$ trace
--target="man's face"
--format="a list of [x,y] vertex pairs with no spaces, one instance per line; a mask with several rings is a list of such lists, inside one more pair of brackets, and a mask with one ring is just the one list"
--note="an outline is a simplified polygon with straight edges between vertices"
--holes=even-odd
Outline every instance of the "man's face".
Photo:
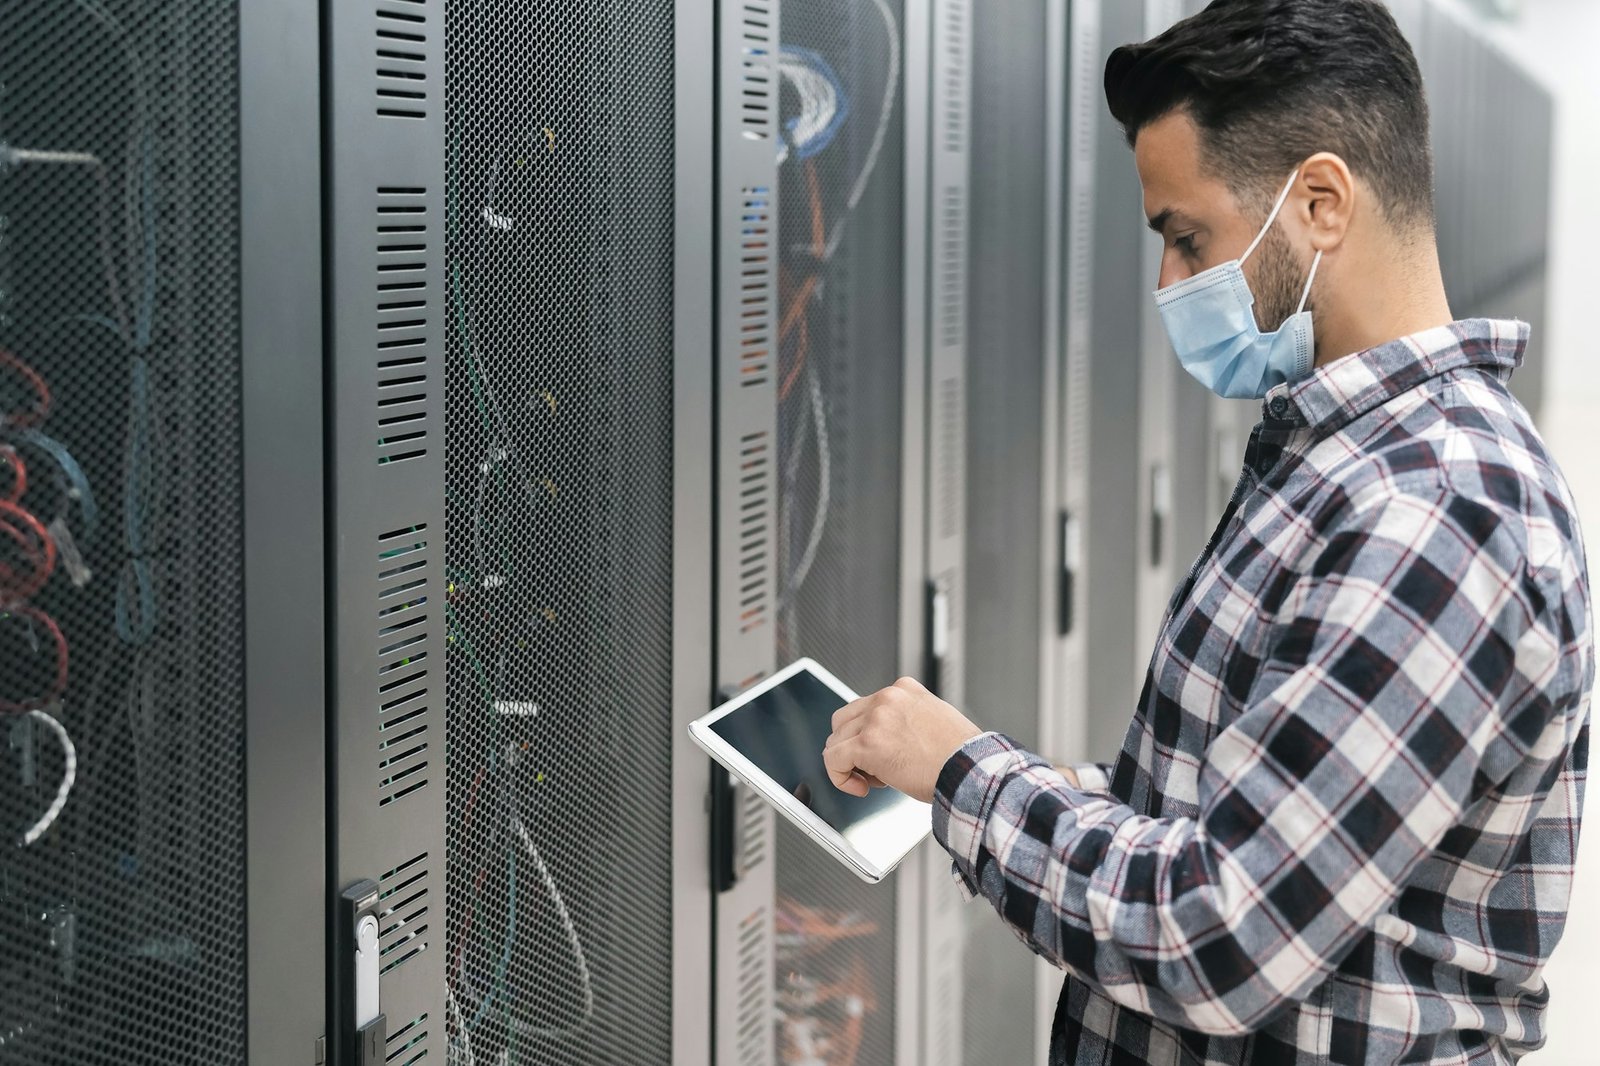
[[[1226,183],[1204,167],[1200,132],[1186,111],[1175,111],[1139,131],[1134,156],[1143,187],[1145,212],[1152,228],[1161,234],[1164,247],[1158,286],[1164,288],[1243,255],[1264,224],[1272,202],[1242,206]],[[1296,310],[1307,271],[1295,255],[1279,218],[1243,269],[1256,299],[1255,312],[1261,330],[1274,331]]]

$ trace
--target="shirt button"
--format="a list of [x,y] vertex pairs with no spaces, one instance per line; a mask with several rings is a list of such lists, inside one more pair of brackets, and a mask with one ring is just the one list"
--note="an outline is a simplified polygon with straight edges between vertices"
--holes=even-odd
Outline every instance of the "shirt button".
[[1271,399],[1268,405],[1269,412],[1274,418],[1281,419],[1287,415],[1290,405],[1288,400],[1282,396],[1276,396]]

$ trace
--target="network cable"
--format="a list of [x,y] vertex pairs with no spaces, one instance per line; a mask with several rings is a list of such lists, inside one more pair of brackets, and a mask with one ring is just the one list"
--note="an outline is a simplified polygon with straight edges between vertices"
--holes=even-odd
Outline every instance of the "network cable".
[[146,77],[147,66],[121,22],[98,0],[74,0],[75,4],[104,29],[122,54],[129,70],[134,112],[126,152],[124,211],[126,242],[127,272],[130,279],[135,275],[134,262],[141,264],[138,304],[130,340],[136,349],[148,348],[152,338],[156,281],[156,222],[154,204],[153,126]]
[[886,73],[884,94],[881,100],[877,124],[867,156],[846,200],[846,212],[836,223],[827,243],[822,258],[826,261],[831,259],[842,239],[846,222],[862,200],[877,166],[894,108],[896,91],[899,85],[902,59],[902,48],[898,23],[886,0],[867,0],[874,6],[883,22],[888,50],[888,68]]
[[447,1066],[475,1066],[470,1034],[466,1030],[464,1020],[454,994],[454,990],[447,981],[446,988],[446,1003],[447,1013],[453,1020],[456,1033],[455,1038],[448,1041],[447,1056]]
[[779,166],[786,161],[792,149],[797,159],[804,160],[816,155],[831,144],[849,116],[850,104],[840,79],[826,59],[816,50],[794,46],[785,46],[780,49],[778,60],[780,75],[795,91],[800,101],[799,113],[784,122],[784,137],[780,139]]
[[[815,369],[806,372],[812,417],[818,458],[818,501],[815,507],[809,539],[780,597],[780,604],[788,605],[805,582],[816,560],[827,524],[831,498],[832,464],[824,397]],[[798,468],[804,445],[804,441],[798,441],[792,446],[785,478],[792,484],[798,480]]]
[[[779,327],[779,348],[788,343],[795,353],[778,391],[781,403],[802,380],[811,409],[809,419],[802,418],[785,467],[785,499],[793,500],[798,482],[798,464],[808,436],[814,436],[818,468],[818,494],[805,544],[797,561],[787,569],[779,593],[780,611],[786,608],[791,620],[786,627],[794,644],[796,602],[818,556],[829,519],[832,471],[831,450],[825,400],[817,368],[807,365],[810,343],[807,316],[812,303],[821,299],[825,288],[821,277],[843,241],[848,222],[862,200],[876,170],[892,117],[900,78],[902,57],[898,23],[886,0],[864,0],[872,5],[882,21],[887,57],[883,91],[866,157],[851,183],[840,216],[829,227],[825,220],[813,158],[834,143],[850,115],[850,98],[826,58],[814,50],[787,45],[779,51],[779,71],[798,99],[798,113],[784,121],[785,138],[780,148],[780,164],[791,158],[802,163],[811,220],[810,254],[817,270],[793,288]],[[782,535],[786,556],[793,540],[786,525]]]
[[24,847],[32,845],[55,823],[65,806],[76,780],[77,764],[76,750],[70,737],[63,725],[52,715],[39,709],[27,712],[30,720],[38,722],[54,735],[62,751],[65,763],[62,777],[55,796],[50,805],[34,825],[22,834],[20,844]]
[[[0,562],[0,617],[26,626],[30,644],[37,645],[36,627],[44,631],[52,646],[54,665],[46,691],[31,697],[0,693],[0,712],[25,715],[55,736],[64,758],[63,775],[54,798],[41,817],[20,835],[20,847],[32,846],[57,821],[68,800],[76,780],[77,759],[75,746],[62,723],[45,709],[58,705],[66,689],[70,657],[66,640],[55,620],[29,602],[49,581],[57,560],[57,544],[45,524],[23,504],[29,488],[28,465],[14,446],[0,447],[0,456],[10,473],[10,483],[0,500],[0,532],[16,544],[25,569]],[[10,353],[0,351],[0,362],[26,382],[35,396],[31,408],[0,414],[0,428],[14,426],[30,433],[49,416],[52,396],[42,375]]]
[[779,989],[779,1060],[786,1066],[855,1066],[865,1034],[866,1019],[878,1008],[865,960],[859,951],[849,951],[847,946],[878,934],[878,926],[854,914],[823,911],[783,897],[774,912],[775,944],[780,968],[789,975]]

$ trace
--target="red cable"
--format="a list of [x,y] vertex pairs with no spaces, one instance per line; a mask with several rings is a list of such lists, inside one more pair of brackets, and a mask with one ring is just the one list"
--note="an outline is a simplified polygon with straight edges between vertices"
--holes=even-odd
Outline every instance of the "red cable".
[[8,366],[27,381],[36,394],[37,399],[32,412],[9,413],[4,416],[4,420],[14,426],[27,427],[37,426],[47,418],[51,408],[52,400],[50,391],[44,380],[35,370],[7,351],[0,349],[0,365]]
[[38,551],[28,553],[34,557],[34,573],[32,579],[5,590],[11,599],[28,599],[44,587],[54,569],[57,558],[56,545],[45,526],[32,513],[9,501],[0,500],[0,529],[8,529],[19,542],[25,543],[25,538],[21,537],[14,523],[18,522],[27,527],[41,547]]
[[0,563],[0,602],[24,600],[32,595],[31,589],[44,563],[44,553],[33,538],[26,536],[23,531],[8,522],[0,521],[0,532],[16,542],[29,565],[30,578],[25,581],[12,566],[6,563]]
[[12,617],[30,619],[37,622],[47,630],[55,646],[56,669],[53,685],[44,697],[17,703],[0,697],[0,713],[24,713],[44,707],[60,698],[65,692],[67,686],[69,659],[68,645],[59,627],[51,617],[31,605],[21,604],[10,608],[8,612]]

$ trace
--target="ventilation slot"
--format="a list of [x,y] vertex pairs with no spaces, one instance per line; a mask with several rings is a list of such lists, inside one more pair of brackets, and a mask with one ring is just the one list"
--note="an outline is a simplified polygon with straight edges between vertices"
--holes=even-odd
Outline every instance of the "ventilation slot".
[[962,382],[957,376],[941,380],[938,391],[939,407],[939,431],[941,435],[944,460],[940,465],[943,469],[938,491],[939,533],[942,538],[952,538],[958,535],[961,501],[958,479],[960,447],[963,439],[962,426],[963,419]]
[[945,52],[944,81],[943,148],[949,152],[964,152],[966,147],[967,103],[966,80],[968,75],[965,43],[968,32],[969,13],[967,0],[946,0],[944,7],[946,14],[943,48]]
[[[380,976],[390,973],[427,951],[431,909],[429,854],[425,853],[409,860],[383,875],[379,883],[379,942]],[[390,1061],[394,1059],[395,1042],[405,1030],[401,1030],[389,1037]]]
[[375,97],[377,114],[382,117],[406,120],[421,120],[427,117],[429,79],[426,65],[427,21],[425,0],[385,0],[376,9]]
[[751,914],[740,924],[738,957],[739,993],[736,1020],[738,1031],[737,1038],[739,1061],[750,1066],[766,1062],[764,1052],[770,1039],[772,1022],[771,983],[768,962],[770,955],[770,918],[764,906]]
[[428,1051],[426,1045],[430,1032],[425,1028],[429,1015],[423,1014],[386,1038],[385,1055],[386,1066],[409,1066],[427,1057]]
[[775,239],[772,191],[765,187],[747,187],[741,190],[741,246],[739,312],[739,378],[742,388],[765,385],[771,378],[773,344],[773,268]]
[[943,347],[952,348],[963,344],[966,321],[966,194],[960,186],[951,186],[944,189],[940,217],[942,236],[941,260],[939,267],[940,310],[940,340]]
[[383,466],[425,457],[430,451],[428,349],[432,299],[428,275],[430,253],[427,192],[421,188],[384,187],[377,190],[375,340],[377,355],[377,462]]
[[768,622],[772,515],[770,474],[771,470],[771,436],[766,431],[743,436],[740,442],[739,524],[738,541],[739,561],[740,629],[742,633],[750,633]]
[[429,765],[428,672],[426,666],[431,634],[430,620],[431,562],[425,524],[384,534],[379,538],[376,625],[379,677],[377,758],[379,806],[386,806],[427,786]]
[[742,5],[741,37],[740,110],[742,133],[747,139],[768,140],[773,136],[777,100],[776,33],[775,5],[765,0],[747,0]]
[[740,819],[740,867],[742,875],[746,875],[761,866],[767,860],[770,843],[768,833],[770,821],[766,816],[768,812],[767,804],[758,793],[748,787],[741,790]]

